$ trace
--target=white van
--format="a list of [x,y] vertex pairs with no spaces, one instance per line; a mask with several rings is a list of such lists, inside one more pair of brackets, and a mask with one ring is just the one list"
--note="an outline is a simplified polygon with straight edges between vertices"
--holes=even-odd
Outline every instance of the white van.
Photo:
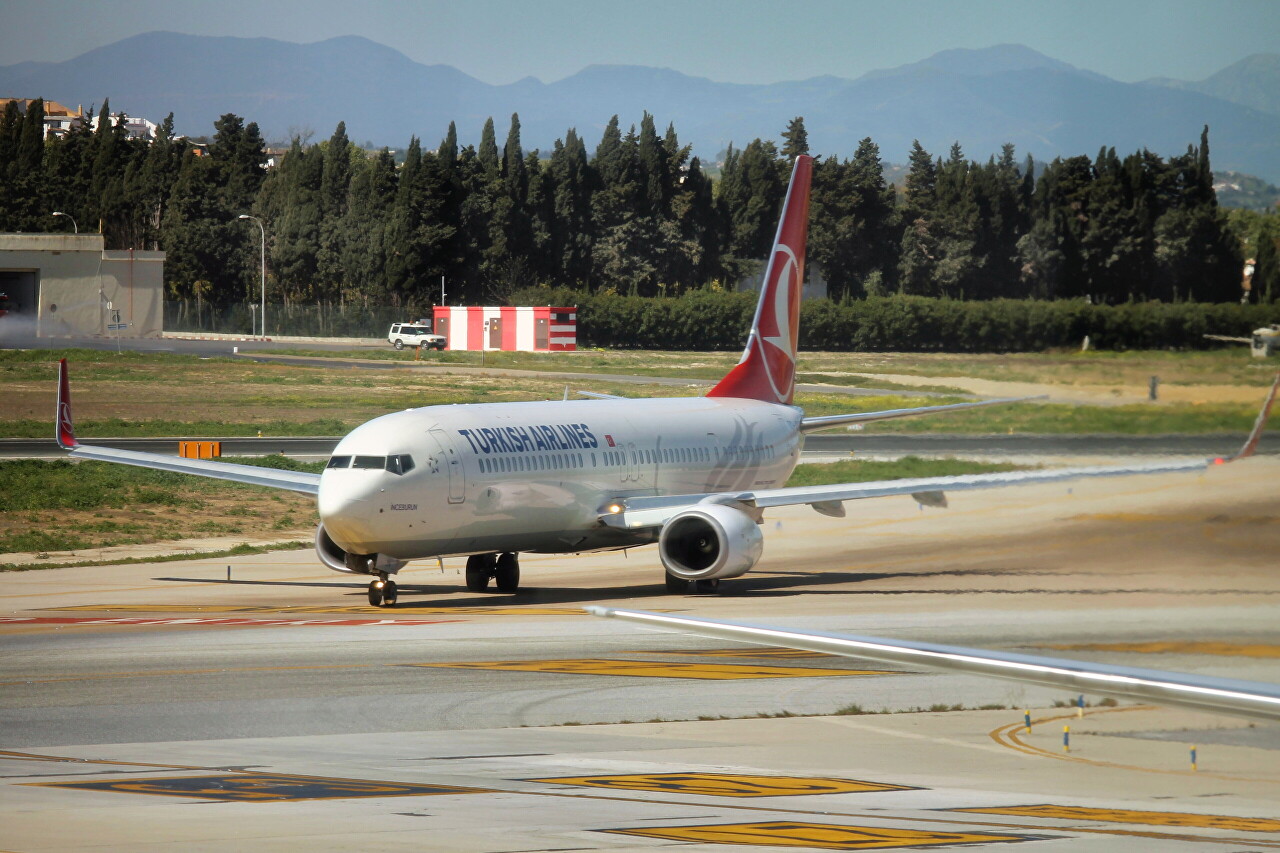
[[420,323],[397,323],[391,325],[387,339],[397,350],[402,350],[405,346],[433,348],[442,352],[446,346],[446,337],[433,334],[429,325]]

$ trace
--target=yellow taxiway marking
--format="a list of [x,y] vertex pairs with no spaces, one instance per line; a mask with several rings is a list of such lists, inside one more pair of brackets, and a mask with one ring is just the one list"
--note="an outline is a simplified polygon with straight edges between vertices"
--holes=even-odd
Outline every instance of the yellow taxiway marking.
[[1162,641],[1142,643],[1105,643],[1059,644],[1039,646],[1046,649],[1063,650],[1125,652],[1147,654],[1177,653],[1262,658],[1280,658],[1280,645],[1246,644],[1220,642]]
[[864,850],[1024,841],[1036,837],[1006,834],[945,832],[894,828],[779,821],[754,823],[602,830],[610,833],[681,841],[741,845],[801,847],[841,850]]
[[683,650],[663,652],[670,655],[739,658],[803,658],[830,657],[834,656],[816,652],[778,647],[744,647],[737,649]]
[[1237,831],[1262,832],[1280,832],[1280,820],[1272,819],[1189,813],[1090,808],[1045,804],[1028,806],[949,809],[956,812],[1034,817],[1064,820],[1085,820],[1118,823],[1207,828]]
[[85,605],[45,608],[50,611],[156,613],[304,614],[375,614],[389,618],[397,616],[407,618],[422,615],[586,615],[581,608],[499,607],[422,607],[387,608],[362,605],[309,606],[295,605],[193,605],[187,604],[139,605],[117,604],[113,605]]
[[[204,774],[201,778],[219,772],[220,768],[107,759],[100,759],[7,751],[0,751],[0,760],[72,764],[79,768],[89,765],[147,768],[154,770],[199,771]],[[1065,832],[1077,834],[1151,838],[1162,840],[1194,843],[1237,844],[1270,849],[1280,849],[1280,844],[1260,839],[1175,834],[1153,830],[1130,830],[1111,827],[1093,827],[1074,826]],[[915,817],[912,822],[918,824],[944,824],[950,827],[962,825],[984,833],[992,829],[1037,832],[1045,830],[1044,826],[976,819]],[[635,797],[600,793],[536,791],[508,792],[553,799],[598,800],[613,803],[634,803]],[[854,811],[823,811],[823,815],[829,819],[834,816],[856,820],[882,820],[884,815]],[[797,815],[799,819],[813,815],[812,811],[783,807],[769,807],[771,812]],[[687,806],[689,801],[663,798],[644,798],[640,802],[677,806]],[[720,803],[717,808],[724,810],[758,811],[759,805]],[[489,789],[460,789],[458,793],[493,792]],[[250,772],[244,775],[282,776],[287,774],[254,774]],[[366,780],[329,780],[350,783]],[[374,783],[369,784],[399,784],[401,783]]]
[[[1168,775],[1193,775],[1197,777],[1271,784],[1280,784],[1280,778],[1244,777],[1200,771],[1164,769],[1123,764],[1057,752],[1028,744],[1023,740],[1025,725],[1022,721],[998,727],[987,735],[999,745],[1030,755],[1103,767],[1116,768],[1141,772]],[[1085,711],[1084,716],[1154,710],[1154,705],[1136,705],[1113,708],[1099,708]],[[1032,720],[1034,726],[1077,718],[1077,714],[1073,712]]]
[[232,773],[215,775],[139,778],[76,782],[22,783],[34,787],[50,787],[124,793],[171,796],[224,801],[254,802],[439,795],[488,792],[488,789],[462,788],[453,786],[431,785],[262,773]]
[[501,661],[411,664],[426,667],[600,675],[724,680],[728,679],[856,676],[891,674],[884,671],[739,665],[593,659],[529,661]]
[[838,793],[920,790],[914,787],[846,779],[704,773],[692,772],[597,776],[541,778],[528,781],[583,787],[594,787],[618,790],[655,791],[680,794],[727,797],[760,797],[793,796]]

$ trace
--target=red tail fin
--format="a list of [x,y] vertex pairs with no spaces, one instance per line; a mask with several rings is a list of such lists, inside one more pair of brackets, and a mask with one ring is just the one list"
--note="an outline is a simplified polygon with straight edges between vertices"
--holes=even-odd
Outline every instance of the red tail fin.
[[810,189],[813,158],[802,154],[796,159],[776,237],[761,288],[760,296],[746,348],[739,363],[709,392],[708,396],[745,398],[790,405],[793,398],[799,315],[804,271]]
[[64,357],[59,363],[59,379],[57,403],[56,437],[60,447],[64,449],[71,449],[77,446],[78,442],[75,436],[71,413],[67,361]]

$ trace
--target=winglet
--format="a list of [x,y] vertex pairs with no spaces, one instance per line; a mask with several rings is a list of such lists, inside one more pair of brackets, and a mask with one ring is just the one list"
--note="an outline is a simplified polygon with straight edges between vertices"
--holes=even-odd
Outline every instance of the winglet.
[[793,399],[801,293],[803,284],[813,157],[801,154],[796,159],[747,344],[741,360],[723,379],[708,392],[709,397],[737,397],[790,405]]
[[1215,460],[1218,465],[1254,455],[1258,444],[1276,398],[1278,389],[1280,389],[1280,373],[1277,373],[1270,390],[1260,410],[1250,434],[1242,447],[1235,455],[1224,460]]
[[56,425],[56,438],[59,445],[62,449],[73,449],[79,445],[75,436],[71,411],[67,360],[64,358],[59,361],[59,380],[57,402]]

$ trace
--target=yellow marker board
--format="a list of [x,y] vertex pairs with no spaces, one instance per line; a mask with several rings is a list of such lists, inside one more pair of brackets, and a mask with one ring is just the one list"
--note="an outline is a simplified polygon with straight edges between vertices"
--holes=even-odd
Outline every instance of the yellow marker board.
[[800,847],[840,850],[873,850],[933,846],[1023,841],[1034,837],[988,833],[959,833],[893,828],[790,822],[764,822],[758,823],[688,826],[652,827],[640,829],[611,829],[604,832],[680,841],[742,845]]
[[34,786],[181,797],[226,801],[255,802],[480,793],[485,789],[288,775],[284,774],[221,774],[196,776],[137,778],[82,782],[28,783]]
[[694,772],[600,776],[540,778],[527,781],[622,790],[652,791],[691,795],[735,797],[768,797],[860,792],[919,790],[913,787],[845,779],[703,773]]
[[425,667],[595,675],[699,679],[723,680],[734,679],[881,675],[883,671],[717,664],[591,659],[574,660],[469,662],[412,664]]
[[1116,823],[1205,828],[1239,831],[1266,832],[1280,832],[1280,819],[1252,818],[1207,814],[1090,808],[1044,804],[1012,807],[953,809],[959,812],[1006,815],[1067,820],[1085,820]]

